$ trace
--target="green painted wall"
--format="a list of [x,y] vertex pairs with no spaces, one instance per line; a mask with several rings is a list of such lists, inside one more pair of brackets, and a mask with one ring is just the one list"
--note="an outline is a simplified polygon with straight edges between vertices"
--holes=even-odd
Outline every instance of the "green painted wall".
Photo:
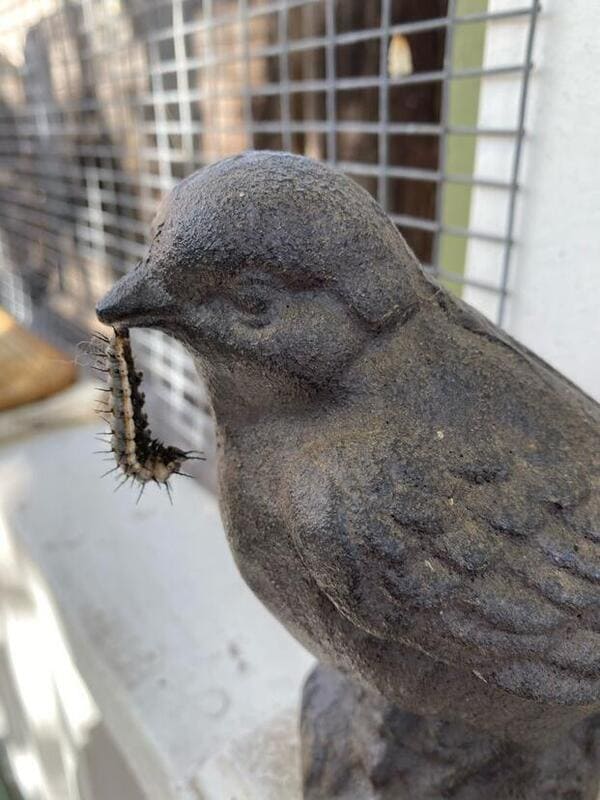
[[[449,91],[448,121],[450,126],[476,126],[478,119],[480,78],[451,80]],[[457,24],[454,33],[452,60],[453,70],[476,68],[482,66],[486,23]],[[442,210],[443,224],[464,228],[468,228],[469,222],[472,186],[448,183],[443,187]],[[473,175],[477,137],[468,135],[449,135],[446,139],[446,173]],[[465,266],[467,238],[443,234],[440,243],[440,265],[443,270],[463,275]],[[462,16],[487,11],[488,0],[457,0],[456,16]],[[448,288],[460,295],[462,288],[461,284],[443,281]]]

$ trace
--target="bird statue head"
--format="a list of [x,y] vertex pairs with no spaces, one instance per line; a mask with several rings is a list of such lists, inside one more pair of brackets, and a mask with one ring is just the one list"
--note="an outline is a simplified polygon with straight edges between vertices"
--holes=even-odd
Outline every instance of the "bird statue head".
[[153,236],[147,256],[102,299],[96,308],[99,319],[106,324],[164,329],[185,343],[192,351],[212,388],[228,374],[239,388],[241,376],[253,374],[264,398],[269,386],[288,386],[323,387],[344,369],[368,339],[396,325],[414,310],[423,275],[409,247],[375,200],[355,182],[315,160],[283,153],[262,151],[235,156],[199,170],[178,184],[163,202],[155,219]]

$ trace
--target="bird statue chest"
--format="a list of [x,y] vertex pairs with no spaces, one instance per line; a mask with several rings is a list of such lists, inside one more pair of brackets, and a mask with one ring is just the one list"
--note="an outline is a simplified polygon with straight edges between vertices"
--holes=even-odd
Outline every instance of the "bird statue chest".
[[221,512],[228,540],[238,567],[245,581],[271,611],[306,644],[310,646],[308,632],[318,611],[318,593],[293,540],[293,533],[289,525],[289,482],[294,469],[296,447],[301,443],[288,431],[286,435],[272,428],[268,432],[255,428],[236,435],[230,435],[225,431],[219,432],[219,476]]

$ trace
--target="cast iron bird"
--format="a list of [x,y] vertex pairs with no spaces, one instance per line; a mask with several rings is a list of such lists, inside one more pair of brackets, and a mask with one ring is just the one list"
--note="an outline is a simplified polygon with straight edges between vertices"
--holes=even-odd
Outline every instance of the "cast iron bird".
[[[420,717],[400,713],[394,753],[410,762],[402,737],[414,738],[412,750],[431,751],[426,773],[442,751],[453,764],[433,789],[424,778],[398,778],[409,787],[380,797],[564,797],[539,784],[558,769],[586,791],[572,797],[591,798],[596,787],[594,737],[600,705],[600,407],[556,371],[426,276],[400,234],[369,194],[351,180],[312,159],[262,151],[233,157],[194,173],[175,188],[160,211],[148,256],[98,304],[98,318],[109,324],[160,328],[182,341],[194,355],[209,390],[217,426],[221,510],[231,546],[242,576],[264,603],[309,650],[365,687],[355,705],[372,696]],[[513,753],[522,773],[502,776],[512,794],[488,788],[500,754]],[[474,765],[471,743],[466,767],[463,727],[482,730],[487,754]],[[440,732],[414,733],[431,718],[449,720],[456,753]],[[372,796],[334,788],[308,789],[311,798]],[[311,685],[325,719],[344,707],[328,707],[327,689]],[[368,776],[373,787],[384,780],[380,757]]]

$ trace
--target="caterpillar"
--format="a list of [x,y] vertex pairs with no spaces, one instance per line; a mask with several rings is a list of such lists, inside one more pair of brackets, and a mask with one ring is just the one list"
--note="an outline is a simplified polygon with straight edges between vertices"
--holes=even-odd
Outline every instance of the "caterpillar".
[[151,482],[166,488],[169,498],[172,502],[169,480],[172,475],[188,475],[180,470],[185,460],[204,460],[203,455],[194,451],[184,451],[174,446],[167,446],[152,436],[144,408],[145,395],[140,389],[143,373],[135,369],[128,328],[113,329],[113,336],[109,338],[97,332],[94,337],[102,344],[98,353],[102,362],[93,368],[107,374],[107,386],[99,389],[106,394],[106,399],[99,404],[98,412],[111,430],[100,435],[109,437],[110,449],[102,452],[114,454],[116,466],[105,472],[103,476],[120,470],[124,476],[117,489],[129,480],[141,484],[138,503],[147,484]]

